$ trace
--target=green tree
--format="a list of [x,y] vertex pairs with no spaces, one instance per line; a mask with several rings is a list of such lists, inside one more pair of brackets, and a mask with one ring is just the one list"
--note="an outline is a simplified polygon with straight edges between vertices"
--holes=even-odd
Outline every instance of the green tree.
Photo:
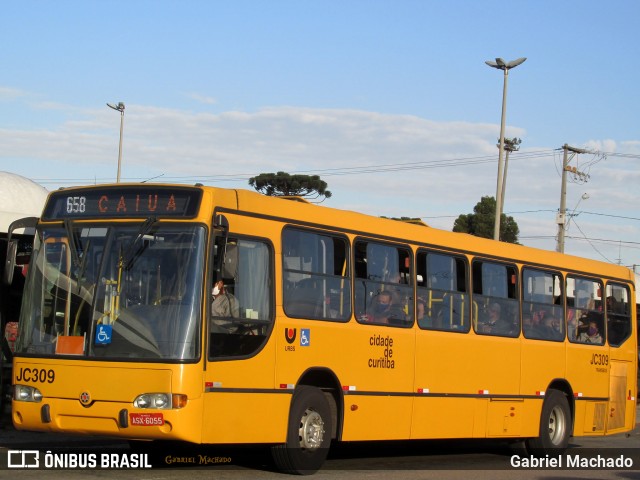
[[[474,208],[474,213],[460,215],[455,221],[453,227],[454,232],[468,233],[477,236],[485,238],[494,238],[494,232],[496,201],[494,197],[484,195]],[[500,232],[499,237],[501,241],[511,243],[518,243],[519,228],[513,217],[502,214],[501,217]]]
[[321,180],[318,175],[291,175],[285,172],[279,172],[277,173],[262,173],[255,177],[249,178],[249,184],[257,191],[269,196],[297,196],[307,198],[316,199],[322,197],[322,201],[326,198],[331,198],[331,192],[327,189],[327,183]]

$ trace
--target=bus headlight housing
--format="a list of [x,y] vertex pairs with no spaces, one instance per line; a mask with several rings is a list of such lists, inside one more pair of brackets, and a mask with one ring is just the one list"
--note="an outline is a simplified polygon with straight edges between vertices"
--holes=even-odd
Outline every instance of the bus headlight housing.
[[144,409],[165,409],[182,408],[186,405],[187,401],[186,395],[179,394],[159,393],[145,393],[136,397],[133,403],[134,407]]
[[36,387],[23,385],[15,385],[13,398],[17,401],[34,402],[38,403],[42,401],[43,395]]

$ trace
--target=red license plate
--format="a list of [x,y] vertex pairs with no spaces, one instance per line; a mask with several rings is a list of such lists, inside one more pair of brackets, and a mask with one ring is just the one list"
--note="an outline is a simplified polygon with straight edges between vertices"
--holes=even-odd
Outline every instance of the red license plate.
[[130,422],[132,426],[160,426],[164,425],[164,419],[162,413],[130,413]]

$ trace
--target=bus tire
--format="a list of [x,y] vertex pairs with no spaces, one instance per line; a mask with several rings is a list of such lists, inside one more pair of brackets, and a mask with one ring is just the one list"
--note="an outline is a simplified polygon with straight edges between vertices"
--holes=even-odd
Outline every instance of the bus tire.
[[549,454],[560,454],[567,448],[572,429],[572,423],[571,414],[568,401],[566,395],[558,390],[551,389],[547,392],[543,406],[540,421],[539,437],[527,440],[527,448],[532,454],[537,456]]
[[295,389],[292,400],[287,430],[287,438],[285,444],[272,447],[272,456],[277,468],[285,473],[306,475],[315,473],[322,465],[327,456],[331,441],[332,423],[329,403],[321,390],[315,387],[307,386],[301,386]]

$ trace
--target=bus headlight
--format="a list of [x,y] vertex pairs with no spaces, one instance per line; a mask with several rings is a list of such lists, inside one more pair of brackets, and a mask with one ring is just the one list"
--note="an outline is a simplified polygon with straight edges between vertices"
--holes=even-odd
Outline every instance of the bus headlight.
[[187,401],[186,395],[179,394],[159,393],[145,393],[136,397],[133,403],[134,407],[144,409],[163,409],[182,408],[186,405]]
[[14,394],[13,398],[17,401],[32,402],[41,402],[43,397],[42,393],[36,388],[31,386],[21,385],[14,385]]

